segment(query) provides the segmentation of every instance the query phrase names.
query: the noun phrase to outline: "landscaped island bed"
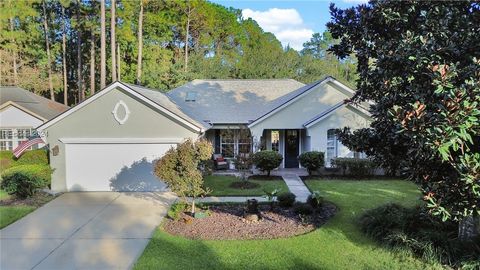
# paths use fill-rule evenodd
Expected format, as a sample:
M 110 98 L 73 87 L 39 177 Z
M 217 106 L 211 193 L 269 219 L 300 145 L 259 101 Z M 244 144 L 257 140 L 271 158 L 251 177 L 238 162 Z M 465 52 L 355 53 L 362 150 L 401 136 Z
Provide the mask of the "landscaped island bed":
M 163 229 L 171 234 L 183 236 L 192 239 L 205 239 L 222 240 L 241 239 L 245 240 L 250 239 L 266 239 L 281 238 L 308 233 L 323 225 L 327 220 L 333 216 L 336 210 L 335 206 L 331 204 L 326 204 L 317 210 L 314 214 L 307 216 L 301 216 L 295 213 L 292 208 L 285 208 L 275 207 L 272 212 L 269 205 L 260 205 L 259 207 L 261 220 L 257 221 L 248 221 L 243 217 L 245 205 L 240 204 L 224 204 L 220 205 L 213 205 L 209 207 L 210 216 L 200 219 L 193 219 L 185 213 L 177 220 L 167 219 L 163 225 Z
M 442 269 L 441 266 L 424 263 L 410 255 L 393 252 L 381 247 L 372 240 L 362 234 L 357 224 L 359 217 L 367 210 L 391 202 L 395 202 L 410 207 L 420 203 L 420 194 L 416 185 L 406 181 L 306 181 L 311 190 L 319 190 L 324 196 L 326 200 L 335 204 L 339 208 L 334 217 L 318 229 L 306 234 L 293 237 L 267 240 L 193 240 L 183 237 L 172 235 L 160 228 L 154 234 L 144 252 L 135 265 L 135 269 L 317 269 L 420 269 Z

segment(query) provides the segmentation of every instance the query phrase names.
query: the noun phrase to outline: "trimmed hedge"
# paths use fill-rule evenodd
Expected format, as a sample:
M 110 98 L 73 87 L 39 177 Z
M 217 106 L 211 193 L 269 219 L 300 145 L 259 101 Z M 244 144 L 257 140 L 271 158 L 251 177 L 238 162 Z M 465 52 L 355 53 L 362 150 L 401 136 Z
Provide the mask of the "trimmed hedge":
M 300 155 L 298 159 L 301 165 L 302 166 L 308 170 L 309 175 L 312 175 L 313 172 L 318 170 L 319 169 L 324 166 L 324 154 L 323 152 L 315 151 L 311 151 L 309 152 L 305 152 Z
M 278 167 L 281 163 L 283 159 L 283 156 L 279 153 L 275 151 L 269 150 L 263 150 L 265 151 L 260 151 L 253 154 L 252 161 L 255 166 L 262 171 L 267 173 L 268 176 L 270 176 L 270 171 Z
M 38 164 L 43 165 L 49 165 L 48 151 L 44 149 L 39 149 L 35 150 L 31 150 L 27 151 L 21 155 L 17 160 L 11 151 L 0 151 L 0 170 L 3 171 L 9 168 L 20 165 Z
M 376 167 L 375 163 L 369 159 L 351 158 L 336 158 L 332 160 L 332 165 L 336 168 L 342 169 L 342 174 L 345 175 L 347 174 L 353 176 L 366 176 L 373 175 L 373 172 Z
M 29 165 L 19 165 L 5 170 L 1 175 L 2 181 L 0 187 L 4 190 L 9 194 L 13 194 L 21 198 L 31 197 L 36 191 L 38 189 L 50 186 L 52 169 L 48 166 L 43 165 L 39 164 L 31 164 Z

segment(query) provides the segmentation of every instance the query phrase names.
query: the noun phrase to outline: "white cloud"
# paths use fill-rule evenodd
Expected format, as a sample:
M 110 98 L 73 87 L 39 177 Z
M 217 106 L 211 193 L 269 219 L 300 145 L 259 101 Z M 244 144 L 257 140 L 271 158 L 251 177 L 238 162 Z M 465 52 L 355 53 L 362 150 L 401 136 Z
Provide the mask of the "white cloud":
M 286 9 L 272 8 L 265 11 L 258 11 L 247 9 L 242 10 L 242 14 L 244 18 L 251 18 L 258 22 L 258 23 L 265 31 L 274 33 L 284 47 L 288 45 L 297 50 L 302 50 L 304 42 L 310 39 L 314 32 L 313 30 L 306 27 L 303 22 L 302 18 L 296 9 Z

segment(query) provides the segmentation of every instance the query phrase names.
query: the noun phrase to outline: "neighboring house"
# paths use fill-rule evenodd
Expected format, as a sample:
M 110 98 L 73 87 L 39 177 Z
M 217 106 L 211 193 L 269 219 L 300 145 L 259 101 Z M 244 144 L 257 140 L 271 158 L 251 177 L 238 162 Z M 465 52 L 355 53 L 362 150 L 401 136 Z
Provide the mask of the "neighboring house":
M 367 127 L 371 121 L 367 108 L 345 104 L 344 100 L 353 96 L 354 91 L 330 77 L 308 85 L 287 79 L 259 80 L 195 80 L 165 94 L 158 91 L 120 82 L 116 82 L 74 107 L 39 127 L 49 145 L 51 166 L 54 170 L 51 188 L 56 191 L 90 190 L 145 191 L 163 190 L 164 186 L 152 175 L 152 163 L 169 149 L 187 138 L 197 139 L 203 137 L 209 139 L 215 147 L 215 152 L 231 158 L 240 153 L 248 153 L 262 149 L 277 150 L 285 157 L 281 167 L 299 168 L 297 156 L 306 151 L 317 150 L 326 152 L 326 167 L 332 158 L 359 155 L 350 151 L 338 142 L 334 130 L 348 126 L 354 129 Z
M 26 140 L 33 135 L 35 128 L 58 115 L 68 109 L 68 106 L 56 102 L 37 95 L 22 88 L 11 86 L 0 86 L 0 150 L 13 150 L 22 142 Z M 32 148 L 42 147 L 44 145 L 36 145 Z

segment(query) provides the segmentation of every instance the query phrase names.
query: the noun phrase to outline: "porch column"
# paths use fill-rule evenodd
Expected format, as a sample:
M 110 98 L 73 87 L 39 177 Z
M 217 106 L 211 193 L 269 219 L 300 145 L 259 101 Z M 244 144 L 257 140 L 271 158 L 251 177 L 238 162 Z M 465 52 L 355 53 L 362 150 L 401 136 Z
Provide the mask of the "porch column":
M 259 151 L 261 147 L 261 143 L 263 131 L 263 128 L 258 126 L 253 126 L 255 127 L 250 128 L 250 130 L 252 138 L 253 144 L 252 142 L 253 147 L 252 148 L 253 152 L 255 152 Z

